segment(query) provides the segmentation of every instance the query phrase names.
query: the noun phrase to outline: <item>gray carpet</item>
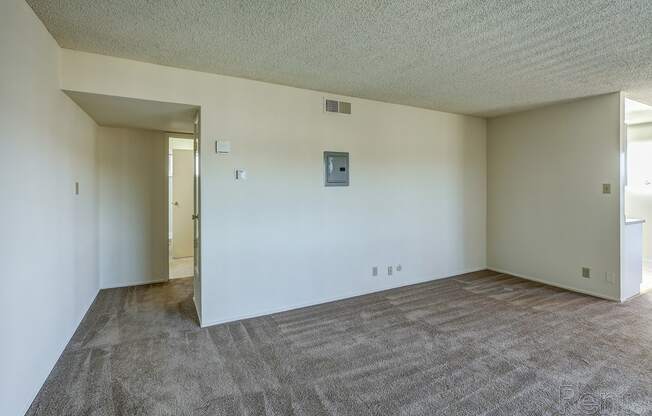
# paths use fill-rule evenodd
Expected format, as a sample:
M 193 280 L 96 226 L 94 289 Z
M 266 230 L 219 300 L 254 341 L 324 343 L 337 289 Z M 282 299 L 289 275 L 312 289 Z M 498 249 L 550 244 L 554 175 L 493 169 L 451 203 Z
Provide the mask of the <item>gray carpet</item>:
M 141 287 L 105 290 L 101 292 L 29 410 L 28 415 L 388 415 L 641 414 L 652 415 L 652 295 L 641 296 L 625 304 L 618 304 L 491 272 L 480 272 L 298 310 L 202 329 L 197 326 L 190 278 Z

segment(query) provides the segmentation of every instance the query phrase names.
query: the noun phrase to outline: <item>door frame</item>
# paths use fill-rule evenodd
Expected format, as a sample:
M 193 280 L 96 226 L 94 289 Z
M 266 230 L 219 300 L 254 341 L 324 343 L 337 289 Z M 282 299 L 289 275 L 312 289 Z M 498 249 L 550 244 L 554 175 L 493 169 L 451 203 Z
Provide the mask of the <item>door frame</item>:
M 195 304 L 200 325 L 201 325 L 201 226 L 201 132 L 201 107 L 197 112 L 194 123 L 194 154 L 193 199 L 193 229 L 194 249 L 193 268 L 194 272 L 193 283 L 193 300 Z
M 179 256 L 177 243 L 179 237 L 175 231 L 179 231 L 179 221 L 177 209 L 179 199 L 176 192 L 175 183 L 175 176 L 181 171 L 186 169 L 179 169 L 178 163 L 178 157 L 182 156 L 181 151 L 186 152 L 191 159 L 189 169 L 186 173 L 194 177 L 194 134 L 168 134 L 169 146 L 168 184 L 169 218 L 170 255 L 172 258 L 189 257 L 194 250 L 194 224 L 190 216 L 194 214 L 194 184 L 189 185 L 191 194 L 186 196 L 190 198 L 186 201 L 189 212 L 187 219 L 189 222 L 188 228 L 189 238 L 186 255 Z M 188 144 L 180 146 L 178 140 Z

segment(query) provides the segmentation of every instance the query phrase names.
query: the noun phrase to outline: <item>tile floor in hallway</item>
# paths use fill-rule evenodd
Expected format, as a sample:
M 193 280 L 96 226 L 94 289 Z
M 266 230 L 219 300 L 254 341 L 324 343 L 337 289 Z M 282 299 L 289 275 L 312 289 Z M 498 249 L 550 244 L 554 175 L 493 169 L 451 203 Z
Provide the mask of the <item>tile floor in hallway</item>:
M 175 279 L 188 277 L 192 277 L 194 274 L 194 257 L 190 257 L 176 258 L 170 257 L 169 262 L 169 279 Z

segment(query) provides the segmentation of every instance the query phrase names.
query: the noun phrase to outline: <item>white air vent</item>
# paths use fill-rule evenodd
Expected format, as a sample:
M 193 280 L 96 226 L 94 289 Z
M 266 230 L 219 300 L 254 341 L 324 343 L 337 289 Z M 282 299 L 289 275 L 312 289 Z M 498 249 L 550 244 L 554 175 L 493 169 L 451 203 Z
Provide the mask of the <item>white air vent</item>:
M 351 103 L 329 99 L 325 99 L 325 112 L 347 114 L 351 114 Z

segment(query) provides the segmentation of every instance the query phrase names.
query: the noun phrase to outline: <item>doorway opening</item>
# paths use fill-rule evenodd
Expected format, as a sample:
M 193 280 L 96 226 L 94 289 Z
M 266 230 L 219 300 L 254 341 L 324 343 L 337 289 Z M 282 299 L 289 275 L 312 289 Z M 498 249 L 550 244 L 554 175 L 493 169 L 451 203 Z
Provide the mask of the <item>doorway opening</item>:
M 194 141 L 192 136 L 178 134 L 169 137 L 168 169 L 169 227 L 169 279 L 190 277 L 194 276 L 194 233 L 193 224 L 194 204 L 193 199 L 194 153 Z
M 98 239 L 100 288 L 105 289 L 130 286 L 144 286 L 140 290 L 148 290 L 151 284 L 172 284 L 183 297 L 183 302 L 194 303 L 197 313 L 198 323 L 201 323 L 200 220 L 200 153 L 201 108 L 196 105 L 156 101 L 72 91 L 64 91 L 97 123 L 98 195 Z M 181 261 L 171 269 L 170 258 Z M 169 282 L 170 278 L 186 277 Z
M 652 132 L 652 106 L 629 99 L 625 99 L 626 148 L 626 168 L 625 209 L 626 223 L 633 231 L 639 233 L 636 237 L 637 241 L 627 252 L 637 252 L 636 268 L 637 276 L 640 267 L 640 294 L 652 290 Z M 638 279 L 633 285 L 638 284 Z

